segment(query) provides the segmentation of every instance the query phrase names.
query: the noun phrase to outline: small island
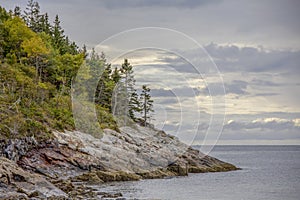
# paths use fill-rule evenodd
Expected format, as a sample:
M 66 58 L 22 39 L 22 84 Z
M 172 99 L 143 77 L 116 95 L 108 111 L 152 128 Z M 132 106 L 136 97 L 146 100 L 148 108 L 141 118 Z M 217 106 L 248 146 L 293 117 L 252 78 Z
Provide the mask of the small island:
M 132 67 L 126 58 L 121 66 L 112 69 L 111 64 L 106 62 L 105 54 L 98 55 L 93 49 L 89 53 L 84 45 L 81 49 L 65 35 L 57 15 L 51 24 L 47 13 L 40 13 L 39 3 L 30 0 L 27 7 L 23 13 L 18 6 L 12 11 L 7 11 L 0 6 L 0 157 L 0 199 L 98 199 L 102 197 L 117 197 L 119 194 L 104 194 L 96 191 L 88 185 L 117 181 L 131 181 L 178 176 L 186 176 L 190 173 L 219 172 L 229 171 L 239 169 L 233 165 L 203 154 L 183 143 L 177 138 L 153 127 L 148 121 L 152 110 L 151 89 L 145 85 L 140 88 L 135 88 Z M 84 82 L 92 84 L 98 82 L 95 90 L 83 87 L 75 91 L 90 103 L 95 103 L 98 123 L 87 127 L 83 122 L 79 125 L 87 131 L 78 131 L 74 122 L 72 110 L 76 105 L 72 104 L 71 98 L 73 81 L 80 67 L 85 67 Z M 112 105 L 114 93 L 119 82 L 120 93 L 119 104 Z M 125 116 L 119 121 L 113 116 L 117 112 L 124 109 L 125 104 Z M 101 131 L 97 130 L 98 125 Z

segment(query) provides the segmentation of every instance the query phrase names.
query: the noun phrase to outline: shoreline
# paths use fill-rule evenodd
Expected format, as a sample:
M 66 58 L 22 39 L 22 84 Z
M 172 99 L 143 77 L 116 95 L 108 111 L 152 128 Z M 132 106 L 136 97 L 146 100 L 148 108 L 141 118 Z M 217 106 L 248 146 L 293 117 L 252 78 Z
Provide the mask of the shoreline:
M 0 184 L 4 186 L 0 188 L 0 193 L 6 196 L 0 195 L 0 199 L 24 199 L 33 197 L 38 198 L 70 199 L 84 198 L 99 199 L 99 193 L 95 191 L 84 184 L 77 185 L 78 182 L 89 184 L 101 184 L 110 182 L 127 181 L 136 181 L 144 179 L 154 179 L 181 176 L 186 176 L 190 173 L 220 172 L 238 170 L 234 165 L 224 162 L 212 157 L 201 154 L 198 150 L 193 149 L 182 143 L 178 139 L 163 132 L 143 127 L 139 127 L 135 130 L 127 127 L 118 132 L 108 129 L 104 131 L 104 136 L 100 139 L 94 137 L 88 134 L 75 131 L 54 132 L 55 139 L 51 141 L 38 144 L 33 138 L 27 138 L 20 140 L 11 140 L 5 145 L 3 140 L 0 144 L 1 149 Z M 103 194 L 103 196 L 108 196 L 111 194 Z M 4 166 L 12 166 L 8 168 Z

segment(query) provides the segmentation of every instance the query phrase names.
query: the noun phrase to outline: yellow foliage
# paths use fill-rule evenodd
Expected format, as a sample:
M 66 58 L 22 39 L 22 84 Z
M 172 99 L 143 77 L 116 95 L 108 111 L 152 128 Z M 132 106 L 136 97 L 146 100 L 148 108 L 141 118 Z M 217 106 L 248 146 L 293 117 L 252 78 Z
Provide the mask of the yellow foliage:
M 27 39 L 21 43 L 23 44 L 21 45 L 24 50 L 28 55 L 30 57 L 34 57 L 42 55 L 46 55 L 50 53 L 48 47 L 47 49 L 46 45 L 41 38 L 37 35 L 34 36 L 29 39 Z

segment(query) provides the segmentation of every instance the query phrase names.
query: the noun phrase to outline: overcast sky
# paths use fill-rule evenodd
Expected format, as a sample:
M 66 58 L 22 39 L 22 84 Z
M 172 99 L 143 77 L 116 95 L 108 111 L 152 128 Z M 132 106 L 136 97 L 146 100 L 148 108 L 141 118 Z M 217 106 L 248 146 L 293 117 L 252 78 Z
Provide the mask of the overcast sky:
M 90 0 L 86 1 L 80 0 L 39 0 L 42 12 L 48 12 L 52 19 L 58 14 L 67 35 L 79 45 L 86 44 L 90 50 L 93 46 L 99 51 L 103 51 L 109 56 L 114 51 L 119 51 L 121 47 L 139 47 L 147 38 L 151 40 L 148 48 L 156 35 L 154 47 L 166 44 L 172 51 L 157 49 L 137 50 L 126 54 L 112 63 L 118 65 L 125 56 L 135 66 L 137 82 L 146 83 L 151 87 L 156 104 L 155 124 L 159 127 L 164 128 L 169 134 L 175 134 L 188 143 L 201 144 L 208 130 L 214 135 L 212 126 L 218 127 L 217 121 L 210 125 L 213 115 L 221 123 L 225 115 L 224 125 L 219 139 L 218 144 L 300 144 L 300 37 L 300 0 L 241 0 L 237 1 L 215 0 L 155 0 L 151 1 L 141 0 Z M 115 40 L 99 44 L 111 36 L 130 29 L 144 27 L 159 27 L 171 29 L 187 35 L 189 39 L 196 40 L 203 48 L 188 48 L 187 42 L 167 31 L 157 32 L 146 31 L 140 38 L 140 33 L 117 36 Z M 27 5 L 25 0 L 1 0 L 1 6 L 12 10 L 16 4 L 23 8 Z M 215 100 L 221 101 L 224 96 L 225 114 L 214 110 Z M 214 86 L 224 84 L 226 96 L 222 91 L 212 93 Z M 219 71 L 212 70 L 216 77 L 211 77 L 211 69 L 216 65 Z M 196 70 L 192 63 L 197 63 L 202 66 Z

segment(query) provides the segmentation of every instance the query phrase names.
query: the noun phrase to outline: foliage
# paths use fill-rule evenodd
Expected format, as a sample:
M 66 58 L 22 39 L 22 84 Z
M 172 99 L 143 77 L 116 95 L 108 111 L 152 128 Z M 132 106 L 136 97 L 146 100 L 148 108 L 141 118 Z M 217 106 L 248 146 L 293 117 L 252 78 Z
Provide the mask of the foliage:
M 152 112 L 154 112 L 153 107 L 153 101 L 150 94 L 151 89 L 145 85 L 142 86 L 142 91 L 140 96 L 141 106 L 142 120 L 143 118 L 142 122 L 144 126 L 147 126 L 148 122 L 148 121 L 150 118 L 151 111 Z
M 128 106 L 125 115 L 138 122 L 136 114 L 145 111 L 145 121 L 151 117 L 147 114 L 151 111 L 151 100 L 147 90 L 143 97 L 147 100 L 145 105 L 141 101 L 142 96 L 137 95 L 135 87 L 135 80 L 133 74 L 133 68 L 126 58 L 121 68 L 112 68 L 106 61 L 105 54 L 98 55 L 93 49 L 89 56 L 85 46 L 81 49 L 65 35 L 57 15 L 53 24 L 49 24 L 48 13 L 42 14 L 38 3 L 30 0 L 23 15 L 21 8 L 17 7 L 12 11 L 8 12 L 0 6 L 0 138 L 18 138 L 26 136 L 33 136 L 40 140 L 46 140 L 53 137 L 52 130 L 74 130 L 75 124 L 73 119 L 72 108 L 71 97 L 72 83 L 80 67 L 84 82 L 78 84 L 95 85 L 95 87 L 79 87 L 78 94 L 87 99 L 86 104 L 94 103 L 100 128 L 108 128 L 120 131 L 112 113 L 112 99 L 115 88 L 120 84 L 123 98 Z M 86 127 L 91 134 L 98 135 L 96 126 Z M 93 113 L 86 113 L 86 116 L 94 117 Z
M 8 12 L 3 8 L 0 7 L 0 94 L 0 138 L 18 138 L 26 136 L 33 136 L 38 139 L 43 140 L 48 139 L 52 137 L 51 130 L 73 130 L 75 127 L 72 112 L 72 107 L 70 93 L 73 79 L 76 75 L 78 69 L 83 64 L 86 57 L 86 50 L 82 50 L 78 49 L 75 43 L 70 41 L 65 35 L 57 15 L 54 24 L 50 25 L 48 18 L 48 14 L 41 14 L 38 3 L 33 1 L 29 1 L 25 14 L 23 16 L 20 8 L 16 7 L 14 12 Z M 97 112 L 100 116 L 99 120 L 101 128 L 111 128 L 118 130 L 115 122 L 112 116 L 107 109 L 108 105 L 101 107 L 100 104 L 97 108 Z M 104 85 L 112 90 L 113 84 L 109 82 Z

